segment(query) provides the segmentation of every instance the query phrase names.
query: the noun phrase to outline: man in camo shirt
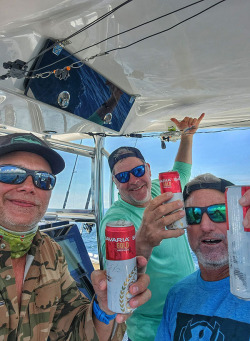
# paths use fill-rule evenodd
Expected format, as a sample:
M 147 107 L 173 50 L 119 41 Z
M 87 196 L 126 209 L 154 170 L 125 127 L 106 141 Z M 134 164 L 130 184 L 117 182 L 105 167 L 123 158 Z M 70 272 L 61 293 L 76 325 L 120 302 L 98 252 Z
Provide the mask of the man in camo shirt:
M 91 303 L 78 289 L 68 270 L 65 258 L 59 245 L 44 233 L 39 232 L 38 223 L 45 213 L 48 206 L 52 190 L 55 184 L 55 175 L 64 170 L 64 162 L 60 155 L 54 151 L 44 142 L 32 134 L 18 133 L 0 137 L 0 341 L 18 341 L 69 340 L 73 341 L 88 340 L 121 340 L 124 332 L 124 322 L 128 316 L 119 314 L 115 315 L 107 308 L 107 294 L 106 279 L 104 271 L 93 271 L 92 276 L 92 281 L 96 296 L 95 300 Z M 151 297 L 148 289 L 149 279 L 147 275 L 140 275 L 137 282 L 130 286 L 130 292 L 137 295 L 130 300 L 130 306 L 134 308 L 146 302 Z M 140 266 L 145 265 L 146 260 L 142 258 L 138 261 Z

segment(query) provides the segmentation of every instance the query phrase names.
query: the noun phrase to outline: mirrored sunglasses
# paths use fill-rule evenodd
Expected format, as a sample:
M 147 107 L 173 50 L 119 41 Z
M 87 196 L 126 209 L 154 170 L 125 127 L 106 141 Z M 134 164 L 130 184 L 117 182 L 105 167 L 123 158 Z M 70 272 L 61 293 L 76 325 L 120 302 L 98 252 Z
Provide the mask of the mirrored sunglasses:
M 33 182 L 36 187 L 43 190 L 52 190 L 54 187 L 56 182 L 56 178 L 54 175 L 44 171 L 36 171 L 13 165 L 0 165 L 0 182 L 7 184 L 20 184 L 24 182 L 27 178 L 28 176 L 32 176 Z
M 129 181 L 130 177 L 130 173 L 131 173 L 136 177 L 142 177 L 145 173 L 145 165 L 141 165 L 134 168 L 129 171 L 121 172 L 115 175 L 116 179 L 121 183 L 125 183 Z
M 226 222 L 226 212 L 225 203 L 220 203 L 222 204 L 218 204 L 205 207 L 185 207 L 187 222 L 189 225 L 200 224 L 204 213 L 208 213 L 207 214 L 211 221 L 218 223 Z

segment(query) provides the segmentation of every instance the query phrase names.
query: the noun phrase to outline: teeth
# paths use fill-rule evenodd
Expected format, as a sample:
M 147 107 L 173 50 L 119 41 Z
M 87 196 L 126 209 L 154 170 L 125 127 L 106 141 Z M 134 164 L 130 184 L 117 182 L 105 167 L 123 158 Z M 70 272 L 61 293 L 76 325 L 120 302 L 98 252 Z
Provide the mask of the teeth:
M 139 187 L 131 190 L 136 191 L 142 188 L 144 186 L 141 186 Z
M 218 243 L 222 240 L 212 239 L 206 239 L 208 240 L 204 240 L 203 242 L 208 243 Z

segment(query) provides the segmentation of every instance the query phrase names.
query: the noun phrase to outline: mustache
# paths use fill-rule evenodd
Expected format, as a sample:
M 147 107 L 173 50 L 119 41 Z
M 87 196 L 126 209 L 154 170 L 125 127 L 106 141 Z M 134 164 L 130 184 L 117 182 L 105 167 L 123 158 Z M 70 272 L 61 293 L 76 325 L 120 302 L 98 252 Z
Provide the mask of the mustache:
M 224 234 L 220 233 L 203 233 L 203 235 L 199 237 L 199 242 L 203 241 L 205 239 L 217 239 L 227 242 L 227 238 Z

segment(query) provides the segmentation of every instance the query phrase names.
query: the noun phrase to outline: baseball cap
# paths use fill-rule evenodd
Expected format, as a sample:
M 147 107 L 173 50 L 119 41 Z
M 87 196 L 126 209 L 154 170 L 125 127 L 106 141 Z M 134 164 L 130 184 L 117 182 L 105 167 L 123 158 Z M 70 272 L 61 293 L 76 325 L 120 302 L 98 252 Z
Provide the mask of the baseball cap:
M 49 163 L 52 170 L 53 174 L 57 174 L 61 172 L 65 167 L 65 163 L 63 159 L 57 152 L 50 148 L 48 144 L 31 133 L 16 133 L 7 135 L 3 136 L 0 136 L 0 156 L 4 155 L 11 152 L 22 151 L 34 153 L 42 157 Z
M 183 194 L 183 198 L 185 202 L 189 196 L 191 193 L 197 190 L 204 189 L 214 189 L 219 191 L 223 193 L 225 193 L 226 187 L 235 185 L 233 183 L 227 180 L 221 178 L 217 178 L 221 181 L 215 182 L 204 182 L 196 183 L 192 185 L 188 185 L 188 184 L 184 187 Z
M 144 157 L 138 149 L 134 147 L 120 147 L 111 153 L 108 159 L 108 162 L 112 173 L 112 171 L 116 163 L 121 160 L 128 157 L 136 157 L 144 161 L 145 161 Z

